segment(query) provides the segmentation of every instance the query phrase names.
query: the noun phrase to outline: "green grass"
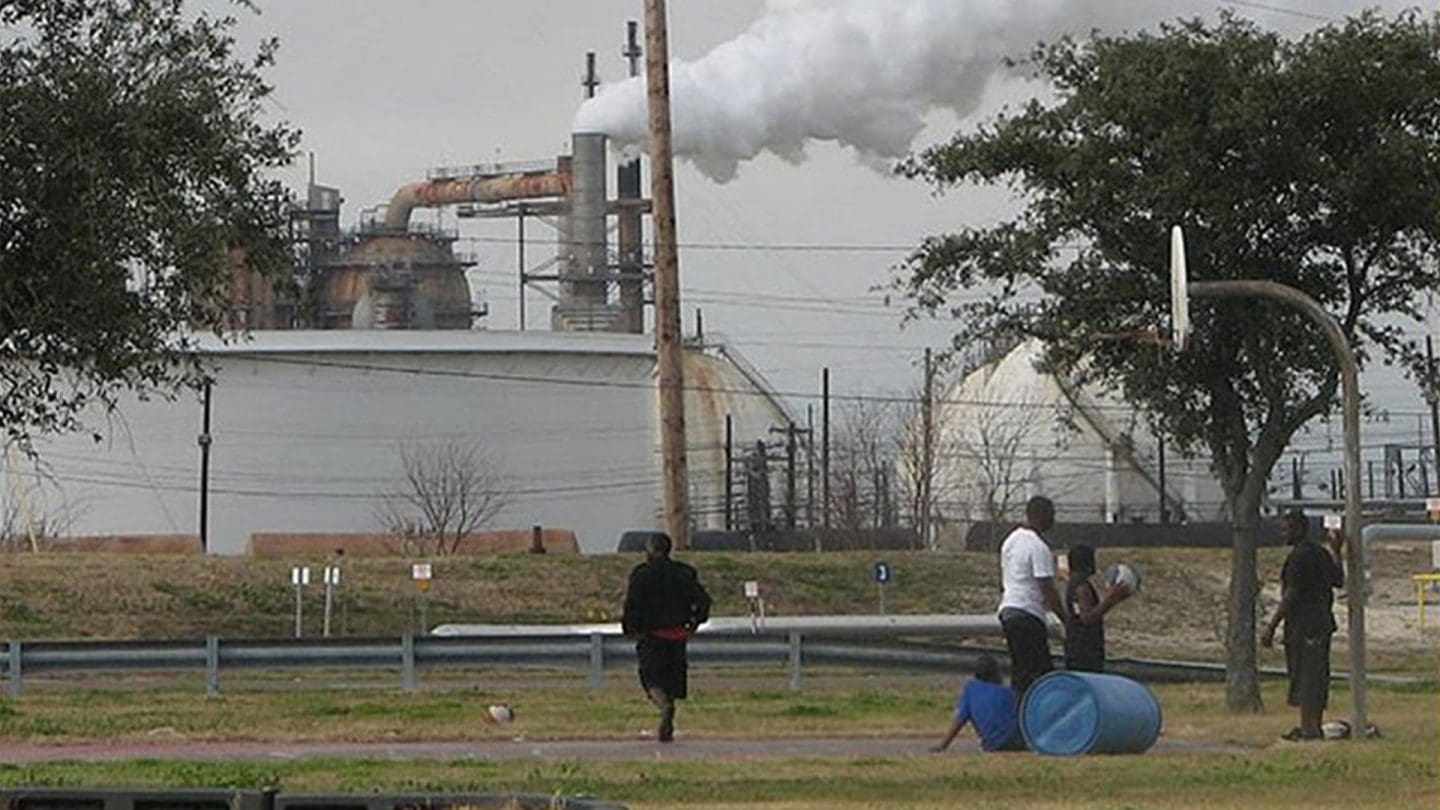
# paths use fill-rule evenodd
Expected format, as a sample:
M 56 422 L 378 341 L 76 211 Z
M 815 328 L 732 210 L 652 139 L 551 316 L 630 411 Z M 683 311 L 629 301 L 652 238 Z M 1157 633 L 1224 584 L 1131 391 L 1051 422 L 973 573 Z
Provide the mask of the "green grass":
M 1278 685 L 1266 686 L 1267 714 L 1231 715 L 1218 710 L 1223 690 L 1219 685 L 1160 686 L 1166 739 L 1197 744 L 1139 756 L 1055 760 L 1028 755 L 929 754 L 765 761 L 653 761 L 640 743 L 634 761 L 310 760 L 279 762 L 174 762 L 151 760 L 97 763 L 54 761 L 33 765 L 0 765 L 0 786 L 120 786 L 250 788 L 335 792 L 527 792 L 595 795 L 638 807 L 898 807 L 1289 808 L 1347 806 L 1418 807 L 1440 802 L 1437 692 L 1377 688 L 1371 694 L 1371 713 L 1386 735 L 1378 741 L 1295 745 L 1275 742 L 1277 733 L 1295 722 Z M 498 691 L 342 692 L 315 690 L 234 693 L 216 701 L 173 688 L 126 693 L 100 691 L 38 692 L 0 708 L 0 745 L 22 742 L 241 740 L 286 741 L 528 739 L 629 739 L 653 722 L 653 713 L 629 683 L 615 683 L 600 692 L 551 685 Z M 798 736 L 914 736 L 921 742 L 939 738 L 947 723 L 953 684 L 940 678 L 814 679 L 804 692 L 752 685 L 753 678 L 702 677 L 681 715 L 682 738 L 780 738 Z M 506 698 L 519 712 L 515 725 L 497 729 L 477 721 L 484 704 Z M 1346 710 L 1343 690 L 1332 703 L 1337 715 Z
M 763 764 L 683 761 L 542 762 L 318 760 L 278 763 L 174 763 L 151 761 L 88 764 L 52 763 L 36 766 L 0 766 L 0 786 L 124 786 L 235 788 L 269 787 L 297 792 L 514 792 L 595 796 L 628 803 L 633 807 L 985 807 L 1299 808 L 1357 806 L 1409 807 L 1432 806 L 1440 796 L 1434 759 L 1392 742 L 1332 746 L 1322 751 L 1287 747 L 1244 756 L 1153 755 L 1054 760 L 1025 755 L 991 756 L 919 755 L 911 757 L 776 761 Z

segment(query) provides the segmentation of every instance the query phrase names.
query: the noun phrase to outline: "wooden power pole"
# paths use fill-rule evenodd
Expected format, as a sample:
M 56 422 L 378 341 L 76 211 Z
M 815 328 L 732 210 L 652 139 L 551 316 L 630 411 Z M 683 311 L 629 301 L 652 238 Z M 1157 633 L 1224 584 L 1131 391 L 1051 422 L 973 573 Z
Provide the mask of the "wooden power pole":
M 656 346 L 659 376 L 659 408 L 664 486 L 665 526 L 677 549 L 689 548 L 688 474 L 685 447 L 684 385 L 674 198 L 666 16 L 665 0 L 645 0 L 646 58 L 654 238 L 654 278 Z

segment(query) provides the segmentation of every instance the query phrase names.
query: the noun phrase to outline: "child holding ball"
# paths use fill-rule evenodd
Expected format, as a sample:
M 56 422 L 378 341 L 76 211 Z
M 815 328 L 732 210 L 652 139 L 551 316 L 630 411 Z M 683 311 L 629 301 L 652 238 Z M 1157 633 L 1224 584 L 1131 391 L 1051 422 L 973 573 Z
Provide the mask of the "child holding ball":
M 1071 571 L 1065 594 L 1066 622 L 1065 669 L 1076 671 L 1103 672 L 1105 659 L 1104 642 L 1104 616 L 1112 608 L 1130 596 L 1133 592 L 1128 585 L 1119 582 L 1109 587 L 1102 600 L 1090 579 L 1096 572 L 1095 550 L 1091 545 L 1079 544 L 1070 549 L 1068 557 Z

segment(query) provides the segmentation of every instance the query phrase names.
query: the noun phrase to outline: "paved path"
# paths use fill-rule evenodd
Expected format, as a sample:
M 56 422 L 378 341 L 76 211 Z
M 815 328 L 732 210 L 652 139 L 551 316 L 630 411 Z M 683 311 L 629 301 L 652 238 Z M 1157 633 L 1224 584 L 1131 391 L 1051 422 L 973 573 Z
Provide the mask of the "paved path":
M 934 738 L 868 738 L 680 739 L 666 746 L 647 740 L 526 741 L 522 737 L 511 741 L 290 743 L 286 742 L 110 743 L 59 745 L 24 744 L 0 746 L 0 763 L 27 763 L 63 760 L 95 762 L 140 759 L 207 761 L 286 761 L 321 758 L 362 759 L 517 760 L 662 760 L 892 757 L 925 754 Z M 1154 748 L 1153 753 L 1245 753 L 1244 748 L 1163 738 Z M 951 746 L 950 756 L 978 753 L 976 741 L 962 739 Z

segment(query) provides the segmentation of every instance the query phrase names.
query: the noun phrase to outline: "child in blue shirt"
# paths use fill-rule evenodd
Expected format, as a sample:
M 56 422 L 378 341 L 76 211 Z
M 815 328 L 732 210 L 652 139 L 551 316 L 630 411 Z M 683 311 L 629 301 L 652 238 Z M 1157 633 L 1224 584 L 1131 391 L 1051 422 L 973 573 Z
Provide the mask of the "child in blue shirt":
M 1003 685 L 997 660 L 988 654 L 982 654 L 977 661 L 973 678 L 966 683 L 958 698 L 953 722 L 945 739 L 931 750 L 937 752 L 945 751 L 967 722 L 974 726 L 980 739 L 981 749 L 985 751 L 1015 751 L 1026 750 L 1019 728 L 1014 694 L 1010 687 Z

